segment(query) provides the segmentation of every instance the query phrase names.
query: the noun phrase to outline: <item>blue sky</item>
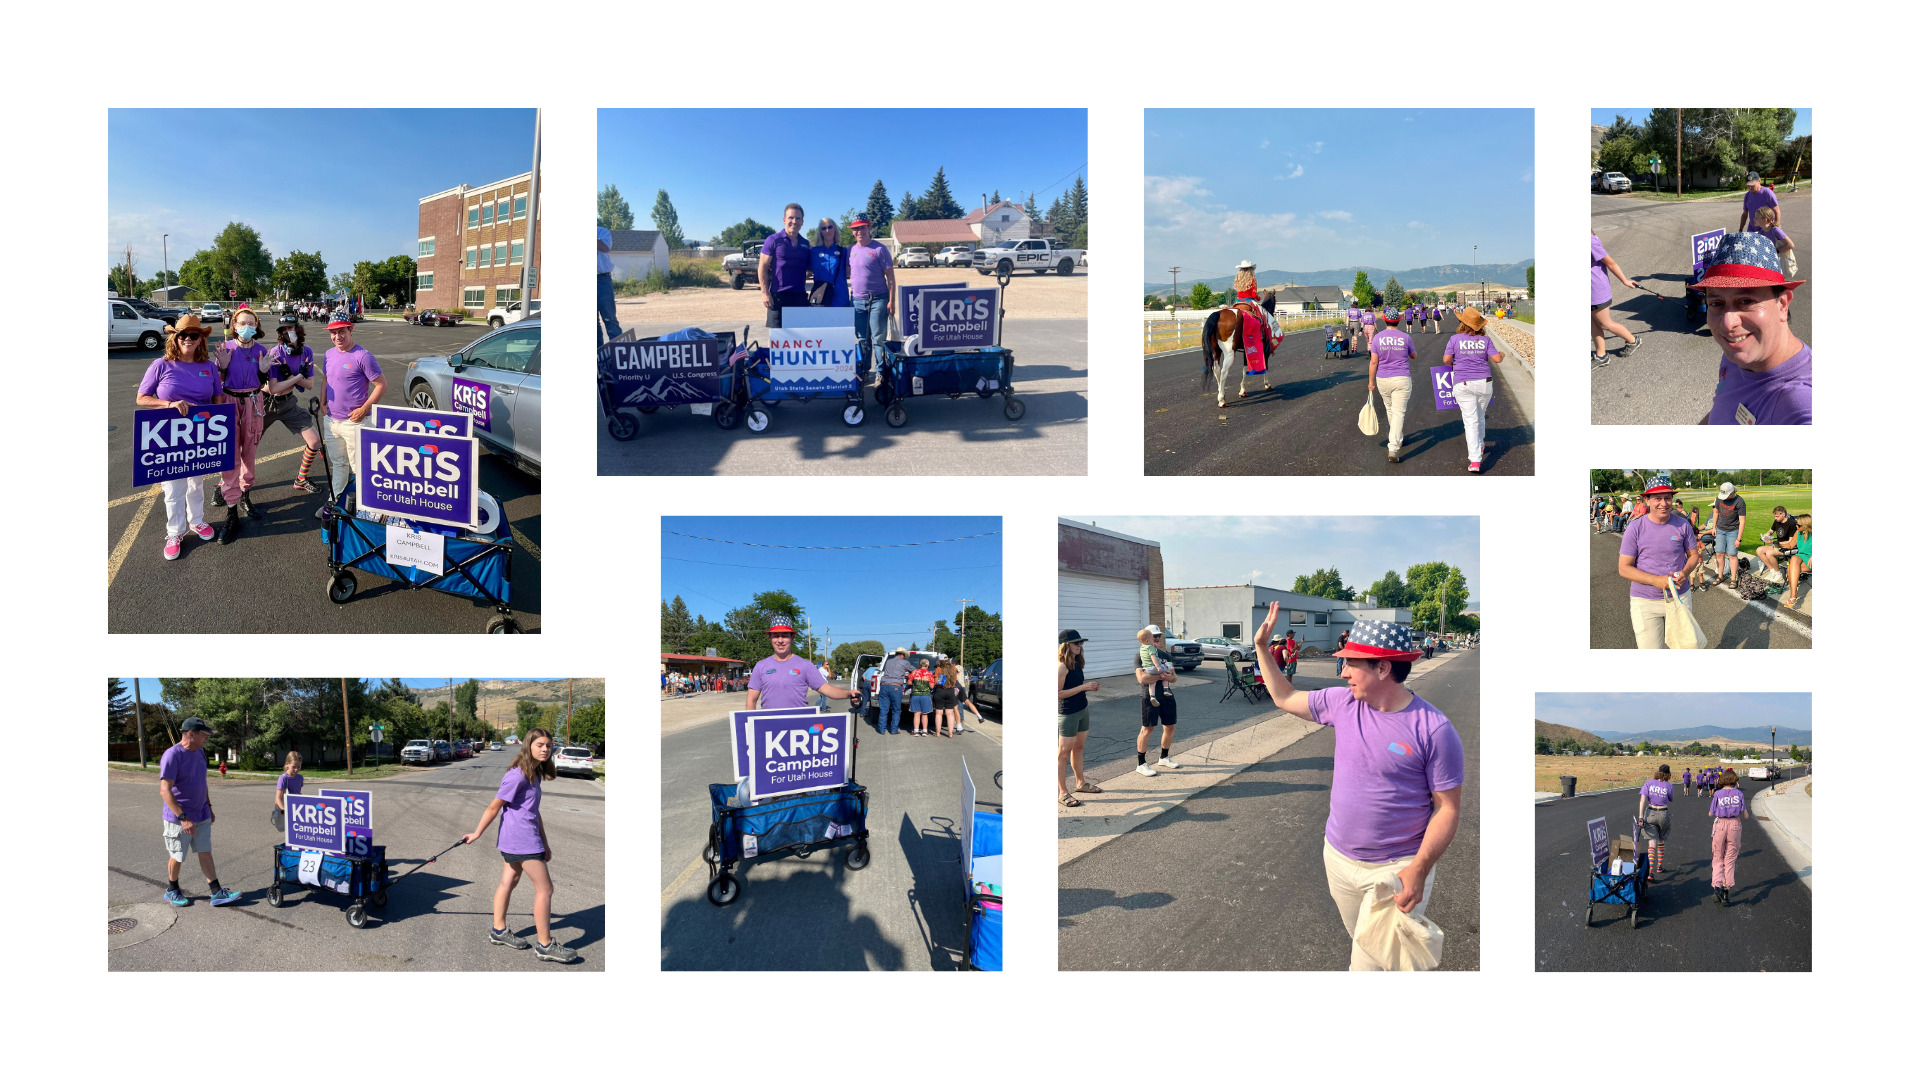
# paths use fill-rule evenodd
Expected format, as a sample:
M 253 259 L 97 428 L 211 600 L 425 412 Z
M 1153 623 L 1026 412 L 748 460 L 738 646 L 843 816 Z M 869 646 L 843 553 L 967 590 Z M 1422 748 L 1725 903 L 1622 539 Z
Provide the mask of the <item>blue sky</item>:
M 1101 517 L 1085 519 L 1089 524 L 1160 543 L 1167 587 L 1190 587 L 1249 583 L 1277 589 L 1290 589 L 1296 576 L 1337 566 L 1346 585 L 1362 591 L 1391 569 L 1404 576 L 1409 565 L 1440 560 L 1461 568 L 1469 586 L 1471 607 L 1478 607 L 1479 521 L 1477 517 Z
M 1145 118 L 1145 282 L 1169 281 L 1168 267 L 1182 265 L 1181 280 L 1231 275 L 1236 262 L 1249 258 L 1264 270 L 1315 271 L 1362 265 L 1398 270 L 1456 262 L 1479 262 L 1513 263 L 1534 257 L 1534 115 L 1532 110 L 1334 110 L 1312 109 L 1212 110 L 1148 109 Z
M 1001 519 L 997 517 L 665 517 L 662 522 L 662 599 L 669 602 L 679 594 L 693 614 L 720 621 L 730 609 L 748 604 L 755 593 L 780 588 L 793 594 L 810 616 L 815 634 L 830 626 L 833 644 L 872 638 L 888 647 L 928 643 L 933 621 L 953 618 L 963 597 L 990 613 L 1001 612 Z M 903 544 L 995 533 L 978 539 L 871 550 L 814 551 L 755 547 L 693 539 L 676 533 L 722 540 L 820 547 Z
M 1657 695 L 1644 693 L 1537 693 L 1534 717 L 1541 721 L 1593 731 L 1639 732 L 1657 730 L 1681 730 L 1705 724 L 1730 729 L 1773 725 L 1812 730 L 1811 693 L 1685 693 L 1663 692 Z
M 954 201 L 971 210 L 997 189 L 1003 198 L 1022 201 L 1031 189 L 1042 212 L 1087 171 L 1086 110 L 995 109 L 985 110 L 894 109 L 890 110 L 601 110 L 598 114 L 597 190 L 614 183 L 632 208 L 637 229 L 652 229 L 651 212 L 658 190 L 666 189 L 688 240 L 707 240 L 748 216 L 777 229 L 786 203 L 798 202 L 806 209 L 809 228 L 821 216 L 839 217 L 848 207 L 863 209 L 875 180 L 882 180 L 896 208 L 903 192 L 924 193 L 937 169 L 944 167 Z
M 531 166 L 535 110 L 115 110 L 109 110 L 109 217 L 107 265 L 118 265 L 129 241 L 136 247 L 136 272 L 145 279 L 159 276 L 164 232 L 170 268 L 204 247 L 232 220 L 253 226 L 276 259 L 293 250 L 322 253 L 330 275 L 351 269 L 355 262 L 417 253 L 419 198 L 463 184 L 482 184 L 526 172 Z
M 1616 115 L 1623 116 L 1636 125 L 1642 124 L 1651 110 L 1647 108 L 1630 109 L 1597 108 L 1590 110 L 1592 124 L 1610 126 Z M 1795 126 L 1788 137 L 1793 138 L 1811 135 L 1811 109 L 1796 108 Z

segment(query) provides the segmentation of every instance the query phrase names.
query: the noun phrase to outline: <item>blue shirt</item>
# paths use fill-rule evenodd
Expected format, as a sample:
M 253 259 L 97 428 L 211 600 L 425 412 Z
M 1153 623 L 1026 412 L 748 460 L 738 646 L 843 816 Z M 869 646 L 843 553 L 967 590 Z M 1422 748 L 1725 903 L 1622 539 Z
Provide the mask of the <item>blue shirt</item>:
M 815 287 L 826 281 L 834 282 L 831 297 L 825 306 L 838 307 L 850 306 L 850 285 L 847 272 L 847 251 L 844 247 L 815 245 L 811 247 L 810 267 Z

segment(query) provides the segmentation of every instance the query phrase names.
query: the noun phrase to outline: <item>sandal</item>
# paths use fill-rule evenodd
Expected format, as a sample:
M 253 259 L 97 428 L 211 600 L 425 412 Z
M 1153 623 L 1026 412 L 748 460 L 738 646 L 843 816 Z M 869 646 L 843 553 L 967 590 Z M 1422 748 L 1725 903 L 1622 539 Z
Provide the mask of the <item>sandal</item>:
M 1060 802 L 1065 806 L 1072 808 L 1082 805 L 1080 801 L 1075 798 L 1070 794 L 1063 793 L 1060 797 Z
M 1104 793 L 1100 787 L 1087 783 L 1083 782 L 1074 789 L 1076 793 Z

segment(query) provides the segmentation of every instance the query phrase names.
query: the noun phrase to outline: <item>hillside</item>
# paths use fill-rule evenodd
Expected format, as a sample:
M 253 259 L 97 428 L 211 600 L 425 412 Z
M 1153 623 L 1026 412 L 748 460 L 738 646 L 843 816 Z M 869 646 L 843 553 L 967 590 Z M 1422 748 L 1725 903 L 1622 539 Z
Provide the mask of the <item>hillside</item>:
M 1314 271 L 1258 270 L 1257 275 L 1263 289 L 1277 287 L 1290 282 L 1296 285 L 1330 285 L 1351 289 L 1357 272 L 1365 271 L 1375 289 L 1383 288 L 1389 278 L 1395 278 L 1406 289 L 1434 289 L 1483 280 L 1513 288 L 1524 287 L 1527 268 L 1535 263 L 1529 259 L 1517 263 L 1499 264 L 1447 264 L 1404 270 L 1390 270 L 1367 266 L 1353 266 L 1339 269 Z M 1231 289 L 1231 275 L 1224 277 L 1183 280 L 1180 287 L 1184 295 L 1196 281 L 1217 289 Z M 1148 295 L 1169 295 L 1175 286 L 1169 281 L 1146 282 L 1145 289 Z
M 568 694 L 568 679 L 549 680 L 481 680 L 477 704 L 481 716 L 500 729 L 510 727 L 517 712 L 516 701 L 523 699 L 530 700 L 543 707 L 550 705 L 566 706 Z M 574 678 L 573 682 L 573 700 L 576 708 L 590 701 L 605 698 L 605 680 L 601 678 Z M 439 687 L 416 690 L 423 707 L 430 708 L 448 698 L 447 687 L 443 685 Z M 455 682 L 456 690 L 461 683 Z
M 1544 722 L 1535 719 L 1536 738 L 1543 736 L 1556 742 L 1563 739 L 1571 738 L 1580 743 L 1600 743 L 1610 741 L 1581 729 Z
M 1725 746 L 1736 745 L 1766 747 L 1770 738 L 1766 727 L 1725 728 L 1709 725 L 1633 733 L 1604 731 L 1594 733 L 1609 741 L 1636 744 L 1641 741 L 1675 744 L 1684 744 L 1696 740 L 1706 743 L 1718 742 Z M 1795 744 L 1805 747 L 1812 746 L 1811 730 L 1781 728 L 1774 737 L 1774 745 L 1782 748 Z

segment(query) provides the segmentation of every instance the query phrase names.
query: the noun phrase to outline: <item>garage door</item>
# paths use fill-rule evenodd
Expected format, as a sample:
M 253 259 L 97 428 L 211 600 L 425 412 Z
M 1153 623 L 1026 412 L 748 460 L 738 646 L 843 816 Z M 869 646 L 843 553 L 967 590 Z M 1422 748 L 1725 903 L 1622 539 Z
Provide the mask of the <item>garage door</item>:
M 1059 571 L 1059 629 L 1076 629 L 1089 640 L 1085 646 L 1087 677 L 1098 678 L 1130 673 L 1140 645 L 1134 636 L 1148 621 L 1146 582 L 1067 571 Z

